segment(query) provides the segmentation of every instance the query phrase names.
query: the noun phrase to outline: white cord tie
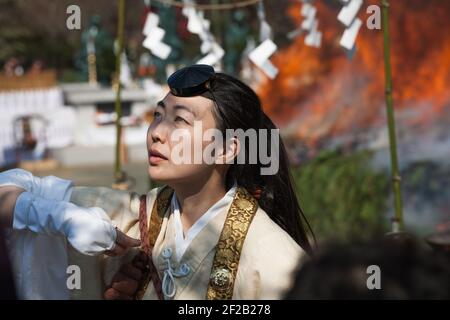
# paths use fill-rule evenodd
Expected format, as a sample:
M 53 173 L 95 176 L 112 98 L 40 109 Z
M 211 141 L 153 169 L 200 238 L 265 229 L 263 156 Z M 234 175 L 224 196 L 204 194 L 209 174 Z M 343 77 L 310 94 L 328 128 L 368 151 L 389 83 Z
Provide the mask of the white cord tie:
M 185 263 L 181 264 L 175 271 L 172 267 L 170 259 L 172 256 L 172 252 L 171 248 L 167 248 L 162 251 L 162 256 L 166 264 L 166 269 L 165 267 L 162 284 L 162 289 L 165 299 L 172 299 L 175 295 L 177 290 L 175 282 L 175 277 L 179 278 L 187 276 L 189 274 L 190 270 L 189 266 Z

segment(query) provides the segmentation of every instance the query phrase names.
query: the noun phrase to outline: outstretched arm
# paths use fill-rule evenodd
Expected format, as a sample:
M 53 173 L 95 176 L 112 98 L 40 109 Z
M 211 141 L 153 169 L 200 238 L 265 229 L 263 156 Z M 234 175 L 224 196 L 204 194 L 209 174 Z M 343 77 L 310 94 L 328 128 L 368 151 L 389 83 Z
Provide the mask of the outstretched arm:
M 111 225 L 109 218 L 101 208 L 82 208 L 68 202 L 44 199 L 15 186 L 2 186 L 0 190 L 0 225 L 6 228 L 21 230 L 30 230 L 37 233 L 44 234 L 64 235 L 74 248 L 84 254 L 93 255 L 103 253 L 113 256 L 124 254 L 129 247 L 136 247 L 140 245 L 140 241 L 129 237 Z
M 69 201 L 74 186 L 72 181 L 53 176 L 47 176 L 42 178 L 34 176 L 33 174 L 25 170 L 16 168 L 9 170 L 0 173 L 0 187 L 7 186 L 13 186 L 17 187 L 43 198 L 52 200 Z

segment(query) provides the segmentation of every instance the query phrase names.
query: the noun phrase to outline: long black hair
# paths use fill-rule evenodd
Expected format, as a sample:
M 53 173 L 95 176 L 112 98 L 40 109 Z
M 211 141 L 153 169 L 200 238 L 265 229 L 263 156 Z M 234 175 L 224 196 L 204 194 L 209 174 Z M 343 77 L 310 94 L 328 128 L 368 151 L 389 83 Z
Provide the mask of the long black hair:
M 261 193 L 258 202 L 260 207 L 268 214 L 270 218 L 289 234 L 308 254 L 313 255 L 312 246 L 308 237 L 308 231 L 314 239 L 314 235 L 302 211 L 293 186 L 293 181 L 289 169 L 289 163 L 285 147 L 280 136 L 279 143 L 279 168 L 277 173 L 273 175 L 261 175 L 261 168 L 265 166 L 260 161 L 259 156 L 256 164 L 251 164 L 249 160 L 249 148 L 245 147 L 245 164 L 233 163 L 228 170 L 226 180 L 229 187 L 234 181 L 251 192 L 260 189 Z M 231 76 L 221 73 L 216 73 L 215 78 L 210 81 L 210 90 L 203 94 L 214 101 L 214 116 L 219 130 L 224 132 L 228 129 L 241 130 L 255 129 L 258 133 L 259 129 L 267 129 L 267 144 L 269 152 L 274 152 L 270 150 L 271 140 L 271 129 L 276 129 L 276 127 L 268 116 L 263 111 L 260 100 L 254 91 L 241 81 Z M 258 135 L 258 148 L 260 144 L 259 139 L 264 137 Z

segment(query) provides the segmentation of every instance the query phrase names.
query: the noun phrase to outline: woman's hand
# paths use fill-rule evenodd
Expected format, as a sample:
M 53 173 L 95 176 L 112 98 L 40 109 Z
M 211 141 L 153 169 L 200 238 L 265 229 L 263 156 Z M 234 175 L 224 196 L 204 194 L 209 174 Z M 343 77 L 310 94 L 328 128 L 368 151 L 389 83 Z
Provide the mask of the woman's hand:
M 141 244 L 140 240 L 135 239 L 128 236 L 118 229 L 116 227 L 116 237 L 115 246 L 110 250 L 104 253 L 110 256 L 120 256 L 124 254 L 128 251 L 129 248 L 133 247 L 137 247 Z

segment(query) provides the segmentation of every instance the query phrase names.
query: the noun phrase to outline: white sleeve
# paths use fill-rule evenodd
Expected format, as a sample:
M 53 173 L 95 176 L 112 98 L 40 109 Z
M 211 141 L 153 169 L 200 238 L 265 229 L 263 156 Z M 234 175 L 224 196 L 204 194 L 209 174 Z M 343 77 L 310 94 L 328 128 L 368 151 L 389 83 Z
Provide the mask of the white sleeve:
M 70 199 L 73 188 L 73 181 L 63 179 L 53 176 L 49 176 L 42 178 L 36 177 L 28 171 L 21 169 L 12 169 L 1 173 L 0 174 L 0 186 L 14 186 L 19 187 L 33 194 L 49 200 L 54 200 L 67 201 Z
M 54 235 L 61 235 L 67 238 L 67 239 L 73 247 L 83 254 L 92 255 L 100 254 L 107 250 L 111 250 L 114 247 L 116 239 L 116 232 L 109 218 L 103 210 L 104 209 L 94 207 L 86 208 L 81 207 L 69 202 L 44 199 L 28 192 L 24 192 L 17 198 L 14 212 L 13 229 L 20 230 L 29 230 L 39 234 Z
M 73 191 L 74 185 L 72 181 L 63 179 L 53 176 L 47 176 L 41 179 L 41 189 L 40 196 L 44 198 L 52 200 L 56 200 L 69 201 L 71 197 Z

